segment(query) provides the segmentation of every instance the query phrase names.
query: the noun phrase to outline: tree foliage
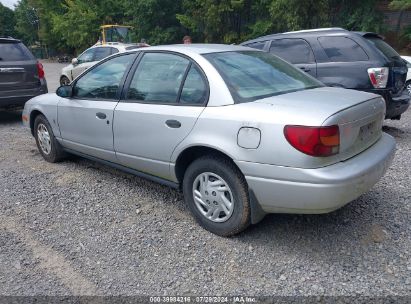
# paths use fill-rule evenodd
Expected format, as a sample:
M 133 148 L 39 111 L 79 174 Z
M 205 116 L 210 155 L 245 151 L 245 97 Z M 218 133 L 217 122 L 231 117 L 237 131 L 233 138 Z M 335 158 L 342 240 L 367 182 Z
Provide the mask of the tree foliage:
M 15 31 L 14 29 L 16 21 L 15 20 L 15 16 L 13 11 L 7 7 L 3 6 L 0 2 L 0 37 L 16 36 L 15 35 Z
M 19 36 L 28 42 L 39 40 L 53 48 L 69 51 L 81 51 L 97 41 L 99 36 L 99 25 L 114 23 L 132 25 L 135 43 L 144 38 L 151 44 L 181 43 L 183 35 L 191 35 L 194 42 L 237 43 L 252 38 L 267 34 L 293 30 L 335 26 L 343 27 L 350 30 L 381 31 L 383 22 L 382 15 L 376 9 L 377 0 L 257 0 L 20 0 L 15 11 L 16 24 L 15 29 Z M 403 9 L 411 6 L 411 0 L 394 0 L 391 6 Z M 5 27 L 0 28 L 5 32 Z
M 34 7 L 29 3 L 29 0 L 21 0 L 19 4 L 16 8 L 14 12 L 16 21 L 15 30 L 16 34 L 19 38 L 23 40 L 26 45 L 33 45 L 38 40 L 38 33 L 39 19 L 38 14 Z

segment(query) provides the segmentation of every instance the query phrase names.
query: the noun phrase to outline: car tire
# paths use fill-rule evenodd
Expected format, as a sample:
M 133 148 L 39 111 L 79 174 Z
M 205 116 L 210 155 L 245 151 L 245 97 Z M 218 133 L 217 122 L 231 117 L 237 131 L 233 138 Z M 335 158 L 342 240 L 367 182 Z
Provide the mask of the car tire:
M 405 88 L 409 95 L 411 95 L 411 82 L 410 80 L 405 83 Z
M 217 235 L 228 237 L 239 233 L 247 228 L 250 224 L 250 201 L 248 191 L 248 187 L 244 177 L 237 167 L 230 161 L 218 156 L 206 156 L 193 161 L 186 170 L 183 182 L 183 190 L 185 202 L 199 224 L 207 230 Z
M 55 163 L 63 160 L 66 155 L 60 144 L 58 142 L 55 137 L 52 129 L 49 123 L 46 118 L 42 115 L 38 115 L 35 119 L 34 126 L 34 135 L 38 149 L 41 154 L 46 161 L 51 163 Z
M 71 82 L 68 77 L 64 76 L 63 75 L 60 79 L 60 85 L 63 86 L 69 85 Z

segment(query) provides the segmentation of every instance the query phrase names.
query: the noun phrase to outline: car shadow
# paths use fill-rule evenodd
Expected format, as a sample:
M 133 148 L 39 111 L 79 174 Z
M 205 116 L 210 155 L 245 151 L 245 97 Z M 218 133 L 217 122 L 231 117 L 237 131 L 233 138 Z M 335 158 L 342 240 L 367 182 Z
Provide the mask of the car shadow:
M 251 227 L 234 238 L 238 241 L 244 243 L 264 252 L 272 252 L 279 248 L 286 253 L 302 259 L 311 260 L 315 263 L 325 263 L 334 264 L 344 262 L 347 267 L 355 267 L 362 262 L 362 257 L 368 253 L 377 251 L 380 245 L 389 246 L 393 241 L 389 236 L 396 228 L 389 223 L 396 223 L 395 215 L 387 212 L 388 208 L 382 204 L 383 199 L 381 193 L 388 197 L 395 197 L 395 193 L 388 187 L 381 184 L 379 188 L 375 188 L 342 208 L 329 214 L 317 215 L 269 214 L 259 223 Z
M 389 134 L 394 137 L 400 137 L 405 133 L 406 133 L 405 131 L 400 129 L 396 127 L 384 125 L 383 127 L 383 131 Z
M 10 110 L 8 111 L 0 110 L 0 125 L 3 124 L 8 124 L 12 123 L 21 122 L 21 120 L 22 110 Z

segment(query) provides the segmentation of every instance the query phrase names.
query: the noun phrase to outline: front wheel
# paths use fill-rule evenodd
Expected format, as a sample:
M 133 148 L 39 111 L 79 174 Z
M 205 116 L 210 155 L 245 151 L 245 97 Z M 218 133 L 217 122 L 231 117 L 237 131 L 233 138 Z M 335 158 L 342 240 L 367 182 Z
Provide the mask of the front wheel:
M 215 234 L 222 236 L 232 236 L 246 229 L 250 224 L 250 205 L 247 185 L 243 175 L 233 163 L 220 157 L 208 156 L 195 160 L 188 168 L 185 174 L 183 182 L 183 189 L 185 201 L 198 223 L 207 230 Z
M 54 135 L 51 127 L 45 116 L 41 115 L 38 115 L 35 120 L 34 125 L 34 134 L 37 146 L 41 154 L 46 161 L 53 163 L 60 161 L 64 158 L 65 154 L 63 150 Z

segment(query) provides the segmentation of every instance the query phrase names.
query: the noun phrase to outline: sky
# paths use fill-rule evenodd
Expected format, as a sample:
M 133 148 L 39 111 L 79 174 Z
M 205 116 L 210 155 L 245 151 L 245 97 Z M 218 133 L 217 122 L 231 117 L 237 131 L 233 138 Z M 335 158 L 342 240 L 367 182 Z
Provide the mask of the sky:
M 3 5 L 8 7 L 12 9 L 14 9 L 14 5 L 17 4 L 18 0 L 0 0 L 0 1 Z

